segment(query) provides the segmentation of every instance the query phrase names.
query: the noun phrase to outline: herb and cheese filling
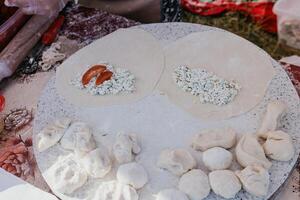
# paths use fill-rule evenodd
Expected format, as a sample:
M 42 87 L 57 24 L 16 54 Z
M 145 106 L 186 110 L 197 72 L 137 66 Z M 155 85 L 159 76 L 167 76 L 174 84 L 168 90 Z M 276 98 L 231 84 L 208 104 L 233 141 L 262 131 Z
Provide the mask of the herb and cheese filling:
M 83 75 L 86 70 L 79 74 L 73 79 L 69 83 L 79 89 L 85 90 L 89 93 L 93 95 L 102 95 L 100 96 L 112 94 L 115 95 L 121 93 L 131 93 L 135 91 L 135 77 L 129 70 L 122 68 L 116 68 L 111 65 L 105 64 L 105 65 L 109 71 L 113 72 L 113 74 L 110 80 L 108 80 L 104 81 L 101 85 L 96 86 L 95 81 L 96 81 L 96 77 L 92 78 L 90 82 L 86 85 L 84 86 L 81 81 Z
M 178 87 L 187 92 L 191 93 L 191 94 L 199 97 L 201 103 L 209 103 L 220 106 L 225 105 L 229 103 L 234 100 L 238 93 L 241 87 L 237 82 L 233 81 L 229 81 L 219 77 L 216 75 L 207 71 L 208 70 L 198 68 L 196 69 L 191 69 L 185 66 L 179 66 L 174 70 L 173 74 L 173 78 Z

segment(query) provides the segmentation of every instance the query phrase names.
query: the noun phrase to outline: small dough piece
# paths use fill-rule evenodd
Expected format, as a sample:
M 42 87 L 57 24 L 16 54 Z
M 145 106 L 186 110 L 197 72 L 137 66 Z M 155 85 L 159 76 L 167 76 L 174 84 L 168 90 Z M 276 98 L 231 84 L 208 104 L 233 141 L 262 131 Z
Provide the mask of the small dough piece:
M 191 154 L 191 153 L 184 149 L 178 148 L 180 149 L 166 149 L 161 152 L 158 159 L 157 164 L 158 167 L 162 168 L 167 170 L 175 175 L 180 176 L 186 172 L 196 167 L 196 161 L 192 155 Z
M 264 151 L 262 147 L 259 143 L 254 135 L 250 134 L 245 134 L 240 140 L 237 145 L 235 150 L 236 152 L 236 157 L 239 164 L 244 167 L 255 164 L 260 164 L 267 169 L 271 168 L 272 163 L 266 158 Z
M 109 173 L 112 167 L 112 162 L 108 151 L 105 147 L 101 147 L 91 151 L 88 153 L 82 158 L 81 162 L 83 166 L 89 175 L 94 178 L 101 178 L 105 176 L 105 175 Z
M 233 157 L 231 153 L 225 149 L 220 147 L 216 147 L 209 149 L 202 153 L 202 159 L 204 163 L 204 164 L 208 169 L 212 171 L 215 170 L 220 170 L 229 168 L 232 162 Z
M 128 163 L 133 161 L 134 159 L 134 155 L 140 153 L 141 149 L 139 145 L 138 146 L 137 136 L 134 134 L 128 134 L 118 133 L 116 137 L 116 140 L 113 146 L 113 153 L 115 158 L 119 164 Z
M 39 152 L 40 152 L 44 151 L 57 143 L 63 136 L 65 132 L 71 123 L 71 119 L 67 118 L 63 118 L 55 121 L 54 123 L 47 126 L 37 135 L 37 147 Z
M 87 174 L 85 170 L 79 165 L 72 154 L 69 155 L 64 157 L 59 157 L 57 161 L 46 171 L 43 175 L 45 179 L 53 191 L 69 195 L 71 194 L 77 189 L 81 187 L 86 183 L 87 179 Z
M 193 169 L 185 174 L 180 178 L 178 188 L 183 192 L 187 194 L 190 199 L 191 200 L 199 200 L 203 199 L 209 195 L 210 191 L 210 186 L 208 177 L 202 170 L 198 169 Z
M 192 142 L 192 146 L 195 150 L 199 150 L 204 151 L 210 148 L 215 147 L 222 147 L 226 149 L 233 147 L 236 142 L 236 133 L 234 129 L 230 128 L 226 128 L 222 129 L 216 129 L 204 130 L 194 136 Z
M 254 164 L 256 165 L 251 165 L 246 167 L 246 168 L 241 171 L 237 171 L 236 174 L 239 178 L 241 182 L 244 189 L 251 194 L 257 196 L 261 197 L 266 195 L 268 191 L 269 185 L 269 174 L 267 170 L 263 167 L 260 165 Z
M 132 187 L 128 185 L 123 184 L 116 181 L 108 181 L 110 182 L 105 182 L 101 183 L 96 192 L 94 196 L 94 197 L 88 199 L 91 200 L 138 200 L 138 195 L 135 189 Z
M 235 174 L 235 173 L 229 170 L 218 170 L 209 173 L 209 179 L 212 190 L 218 195 L 219 195 L 227 199 L 232 198 L 234 198 L 236 194 L 240 191 L 242 186 L 238 178 Z
M 157 194 L 156 199 L 157 200 L 189 200 L 186 194 L 182 192 L 179 190 L 172 188 L 170 189 L 166 189 L 162 190 Z
M 274 160 L 283 161 L 288 161 L 294 157 L 295 151 L 290 135 L 282 131 L 275 131 L 271 132 L 267 132 L 267 139 L 263 146 L 265 152 L 268 157 Z
M 283 114 L 287 109 L 287 104 L 283 102 L 278 100 L 276 101 L 270 102 L 267 106 L 267 108 L 266 113 L 265 113 L 263 118 L 262 123 L 257 133 L 258 136 L 264 138 L 268 137 L 267 136 L 266 133 L 271 131 L 275 131 L 279 120 Z
M 143 187 L 148 181 L 148 176 L 146 171 L 143 166 L 135 162 L 131 162 L 133 163 L 122 164 L 124 165 L 119 166 L 117 173 L 117 180 L 121 183 L 129 185 L 136 189 L 139 189 Z
M 71 124 L 71 125 L 61 140 L 61 146 L 65 149 L 74 151 L 77 156 L 82 157 L 87 153 L 96 148 L 96 143 L 92 134 L 90 128 L 86 123 L 82 122 L 76 122 Z

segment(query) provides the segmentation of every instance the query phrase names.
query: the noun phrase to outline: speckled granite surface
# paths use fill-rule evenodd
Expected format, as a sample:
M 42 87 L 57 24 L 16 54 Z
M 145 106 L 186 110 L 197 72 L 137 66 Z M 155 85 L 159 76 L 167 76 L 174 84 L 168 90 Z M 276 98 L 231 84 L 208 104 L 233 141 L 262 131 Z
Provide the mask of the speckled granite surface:
M 185 122 L 183 123 L 175 123 L 169 124 L 174 130 L 183 130 L 187 132 L 193 132 L 206 125 L 193 118 L 168 104 L 164 98 L 159 95 L 152 95 L 141 101 L 123 107 L 101 108 L 92 109 L 74 107 L 59 96 L 56 91 L 54 84 L 55 81 L 53 77 L 45 88 L 39 101 L 37 113 L 35 120 L 34 135 L 46 124 L 54 119 L 58 116 L 70 116 L 76 119 L 84 119 L 89 117 L 92 125 L 96 126 L 97 129 L 101 129 L 101 126 L 95 122 L 106 119 L 101 114 L 110 113 L 111 117 L 118 121 L 118 117 L 113 113 L 122 113 L 129 118 L 134 116 L 136 111 L 133 107 L 142 112 L 136 120 L 142 120 L 147 116 L 151 115 L 152 117 L 163 115 L 163 113 L 170 113 L 164 117 L 169 120 L 163 122 L 167 125 L 170 121 Z M 227 120 L 210 123 L 209 126 L 213 126 L 230 125 L 235 128 L 240 132 L 251 132 L 255 131 L 259 123 L 260 117 L 264 111 L 266 105 L 269 100 L 280 99 L 286 101 L 289 107 L 288 113 L 282 122 L 281 128 L 291 134 L 293 141 L 297 148 L 297 153 L 292 161 L 286 162 L 273 162 L 273 166 L 270 170 L 271 178 L 271 182 L 268 195 L 265 199 L 271 198 L 286 180 L 292 171 L 297 160 L 300 149 L 300 135 L 298 130 L 300 130 L 300 112 L 299 98 L 296 91 L 287 75 L 278 63 L 273 60 L 272 61 L 277 73 L 273 80 L 263 101 L 256 108 L 244 115 Z M 209 30 L 212 28 L 203 26 L 183 23 L 175 23 L 171 24 L 163 24 L 143 25 L 142 28 L 150 32 L 156 37 L 165 45 L 192 32 Z M 54 148 L 50 151 L 41 154 L 36 153 L 38 163 L 41 170 L 47 169 L 61 151 Z M 258 199 L 244 192 L 240 192 L 235 199 Z M 208 199 L 221 199 L 211 193 Z M 80 190 L 75 196 L 80 197 L 84 195 Z M 115 125 L 121 129 L 122 125 Z M 108 124 L 113 123 L 108 121 Z M 182 138 L 183 142 L 186 139 Z

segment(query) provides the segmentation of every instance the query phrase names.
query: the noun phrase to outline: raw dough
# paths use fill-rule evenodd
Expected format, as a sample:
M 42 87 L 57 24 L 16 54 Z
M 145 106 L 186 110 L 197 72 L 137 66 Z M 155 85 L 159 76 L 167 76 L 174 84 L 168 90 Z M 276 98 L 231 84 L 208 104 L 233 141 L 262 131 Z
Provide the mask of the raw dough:
M 267 170 L 263 167 L 260 165 L 254 164 L 256 165 L 251 165 L 246 167 L 246 168 L 241 171 L 237 171 L 236 174 L 239 178 L 242 184 L 244 189 L 251 194 L 257 196 L 261 197 L 266 195 L 268 191 L 269 183 L 269 174 Z
M 250 134 L 245 134 L 239 141 L 237 145 L 235 151 L 236 153 L 236 157 L 239 164 L 244 167 L 255 164 L 260 164 L 267 169 L 271 168 L 272 163 L 266 158 L 264 151 L 262 147 L 259 143 L 254 135 Z
M 47 170 L 43 173 L 43 176 L 53 191 L 69 195 L 82 186 L 86 183 L 87 179 L 87 174 L 84 169 L 80 167 L 80 166 L 75 159 L 73 155 L 69 155 L 64 157 L 59 157 L 57 161 Z
M 270 102 L 267 106 L 266 113 L 265 113 L 263 118 L 262 123 L 257 133 L 258 136 L 264 138 L 268 137 L 267 136 L 266 133 L 271 131 L 275 131 L 279 120 L 283 114 L 287 110 L 287 106 L 284 102 L 280 101 L 277 100 L 277 101 Z
M 65 149 L 74 151 L 77 156 L 81 157 L 85 155 L 87 153 L 96 148 L 96 144 L 90 128 L 86 123 L 82 122 L 73 122 L 63 137 L 60 142 L 62 147 Z
M 105 175 L 109 173 L 112 167 L 112 163 L 108 150 L 104 147 L 103 146 L 101 147 L 91 151 L 84 156 L 81 161 L 82 164 L 85 169 L 90 176 L 94 178 L 101 178 L 105 176 Z
M 157 162 L 157 166 L 161 168 L 165 169 L 174 174 L 179 176 L 192 169 L 196 167 L 196 161 L 192 155 L 187 150 L 183 149 L 164 149 L 160 154 Z
M 212 171 L 215 170 L 220 170 L 229 168 L 232 162 L 233 157 L 231 153 L 225 149 L 220 147 L 216 147 L 209 149 L 204 152 L 203 151 L 202 158 L 204 164 L 208 169 Z
M 166 189 L 162 190 L 157 194 L 156 199 L 157 200 L 189 200 L 185 193 L 182 192 L 176 189 L 172 189 L 174 188 L 170 189 Z
M 267 139 L 263 146 L 265 153 L 268 157 L 274 160 L 283 161 L 288 161 L 294 157 L 295 151 L 291 137 L 286 133 L 282 131 L 272 131 L 274 132 L 269 132 L 265 135 L 267 135 Z
M 143 166 L 135 162 L 131 162 L 133 163 L 122 164 L 124 165 L 119 166 L 117 173 L 117 178 L 120 183 L 126 184 L 131 186 L 136 189 L 139 189 L 143 187 L 148 181 L 148 176 L 146 171 Z
M 199 169 L 194 169 L 185 174 L 180 178 L 178 187 L 181 191 L 186 193 L 190 199 L 191 200 L 199 200 L 203 199 L 208 196 L 210 192 L 210 188 L 208 176 L 201 170 Z
M 119 183 L 116 181 L 108 181 L 110 182 L 105 182 L 101 183 L 96 192 L 94 196 L 94 197 L 88 199 L 91 200 L 138 200 L 138 195 L 135 189 L 128 185 L 123 184 Z
M 192 140 L 192 146 L 195 150 L 199 150 L 204 151 L 210 148 L 215 147 L 222 147 L 226 149 L 231 148 L 236 142 L 236 133 L 234 129 L 230 128 L 225 128 L 223 129 L 215 129 L 203 130 L 198 134 L 195 135 Z
M 219 195 L 227 199 L 232 198 L 234 198 L 237 193 L 241 190 L 241 184 L 238 178 L 235 174 L 235 173 L 229 170 L 218 170 L 209 173 L 209 179 L 212 190 L 218 195 Z
M 157 84 L 164 68 L 164 54 L 160 44 L 152 35 L 141 29 L 120 29 L 98 40 L 78 51 L 67 59 L 57 70 L 56 77 L 56 87 L 60 95 L 61 95 L 67 100 L 76 105 L 83 106 L 99 106 L 118 105 L 132 102 L 143 98 L 151 93 Z M 99 61 L 106 61 L 117 67 L 121 67 L 129 70 L 136 78 L 136 91 L 132 93 L 115 95 L 95 96 L 87 93 L 86 91 L 75 88 L 70 82 L 78 73 L 80 73 L 89 66 L 96 65 Z
M 55 121 L 54 123 L 47 126 L 37 135 L 37 148 L 40 152 L 44 151 L 57 143 L 63 136 L 66 130 L 69 126 L 71 122 L 71 119 L 66 118 L 62 118 Z
M 169 45 L 165 48 L 166 68 L 160 81 L 158 87 L 161 91 L 167 94 L 170 100 L 194 116 L 206 120 L 225 119 L 245 113 L 257 105 L 263 98 L 270 82 L 275 74 L 275 71 L 272 65 L 270 56 L 260 50 L 254 45 L 248 41 L 228 32 L 220 31 L 207 31 L 201 32 L 193 33 Z M 233 102 L 223 106 L 218 106 L 210 104 L 201 104 L 200 100 L 195 96 L 183 91 L 174 83 L 172 75 L 175 68 L 182 65 L 191 68 L 203 68 L 227 80 L 235 80 L 240 84 L 242 88 Z M 222 47 L 226 47 L 225 51 Z
M 115 157 L 119 164 L 127 163 L 133 161 L 135 155 L 139 153 L 140 153 L 141 149 L 137 141 L 137 136 L 134 134 L 128 134 L 118 133 L 116 137 L 116 140 L 113 146 L 113 153 Z

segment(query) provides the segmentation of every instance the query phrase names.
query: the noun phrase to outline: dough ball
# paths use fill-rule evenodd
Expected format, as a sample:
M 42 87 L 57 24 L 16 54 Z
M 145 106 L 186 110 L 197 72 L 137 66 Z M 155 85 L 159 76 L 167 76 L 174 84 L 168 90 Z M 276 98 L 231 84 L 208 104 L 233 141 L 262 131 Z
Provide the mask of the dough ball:
M 143 187 L 148 181 L 148 176 L 146 171 L 143 166 L 135 162 L 131 162 L 133 163 L 129 163 L 121 165 L 118 169 L 117 174 L 117 179 L 120 183 L 127 184 L 131 186 L 136 189 L 139 189 Z
M 192 169 L 196 167 L 196 161 L 194 158 L 187 150 L 183 149 L 164 149 L 160 154 L 157 162 L 157 166 L 161 168 L 165 169 L 174 174 L 179 176 Z
M 124 134 L 120 133 L 116 136 L 116 140 L 113 146 L 113 153 L 115 157 L 115 158 L 119 164 L 128 163 L 133 161 L 135 155 L 139 153 L 140 153 L 141 149 L 139 145 L 138 144 L 137 138 L 135 134 Z
M 105 176 L 105 175 L 109 173 L 112 167 L 112 162 L 110 156 L 109 158 L 109 153 L 107 149 L 105 147 L 101 147 L 91 151 L 85 155 L 81 161 L 82 164 L 85 169 L 90 176 L 94 178 L 101 178 Z
M 65 133 L 65 132 L 71 123 L 71 119 L 66 118 L 62 118 L 57 120 L 53 123 L 45 127 L 37 136 L 37 147 L 38 151 L 42 152 L 59 142 L 59 141 L 63 136 Z
M 278 101 L 273 101 L 268 104 L 267 107 L 266 113 L 265 113 L 263 118 L 262 123 L 258 131 L 257 130 L 257 135 L 260 137 L 265 138 L 267 137 L 266 133 L 271 131 L 275 131 L 278 125 L 278 122 L 281 117 L 285 112 L 287 108 L 287 106 L 284 102 L 277 100 Z
M 291 137 L 286 133 L 282 131 L 275 131 L 267 133 L 267 138 L 266 142 L 263 145 L 264 150 L 267 156 L 272 159 L 280 161 L 288 161 L 294 157 L 295 151 L 292 141 Z
M 267 169 L 271 167 L 272 163 L 266 158 L 264 151 L 262 147 L 259 143 L 254 135 L 250 134 L 245 134 L 240 140 L 237 145 L 235 150 L 236 152 L 236 157 L 239 164 L 244 167 L 255 164 L 260 164 Z
M 199 169 L 194 169 L 185 174 L 180 178 L 178 188 L 183 192 L 187 194 L 190 199 L 191 200 L 199 200 L 203 199 L 208 196 L 210 192 L 210 188 L 208 176 L 201 170 Z
M 87 174 L 86 172 L 83 168 L 82 169 L 78 163 L 75 159 L 73 155 L 71 155 L 64 157 L 60 157 L 43 175 L 45 179 L 51 188 L 53 190 L 67 195 L 71 194 L 77 189 L 81 187 L 86 183 L 87 179 Z
M 220 170 L 229 168 L 232 162 L 233 157 L 231 153 L 225 149 L 220 147 L 216 147 L 209 149 L 204 152 L 203 151 L 202 157 L 204 164 L 208 169 L 212 171 L 215 170 Z
M 172 189 L 174 188 L 170 189 L 166 189 L 159 192 L 156 197 L 156 200 L 189 200 L 186 194 L 176 189 Z
M 138 195 L 135 189 L 132 187 L 131 186 L 119 183 L 116 181 L 111 181 L 107 182 L 102 182 L 98 188 L 95 194 L 92 198 L 88 198 L 91 200 L 138 200 Z
M 209 180 L 211 187 L 215 194 L 219 195 L 227 199 L 232 198 L 234 198 L 237 193 L 241 190 L 241 184 L 237 176 L 232 171 L 228 170 L 218 170 L 209 173 Z
M 61 146 L 65 149 L 74 151 L 77 156 L 81 157 L 85 155 L 87 153 L 96 148 L 96 143 L 93 136 L 90 128 L 86 123 L 82 122 L 76 122 L 71 124 L 71 125 L 61 140 Z
M 241 171 L 237 171 L 236 174 L 239 178 L 241 182 L 244 189 L 249 193 L 256 196 L 261 197 L 265 196 L 267 194 L 269 186 L 269 174 L 267 170 L 263 167 L 261 165 L 253 164 L 255 165 L 248 166 L 244 169 Z
M 236 131 L 231 128 L 227 128 L 223 129 L 218 129 L 204 130 L 194 136 L 192 142 L 192 146 L 195 150 L 199 150 L 204 151 L 210 148 L 215 147 L 222 147 L 226 149 L 230 148 L 235 145 L 236 139 Z

